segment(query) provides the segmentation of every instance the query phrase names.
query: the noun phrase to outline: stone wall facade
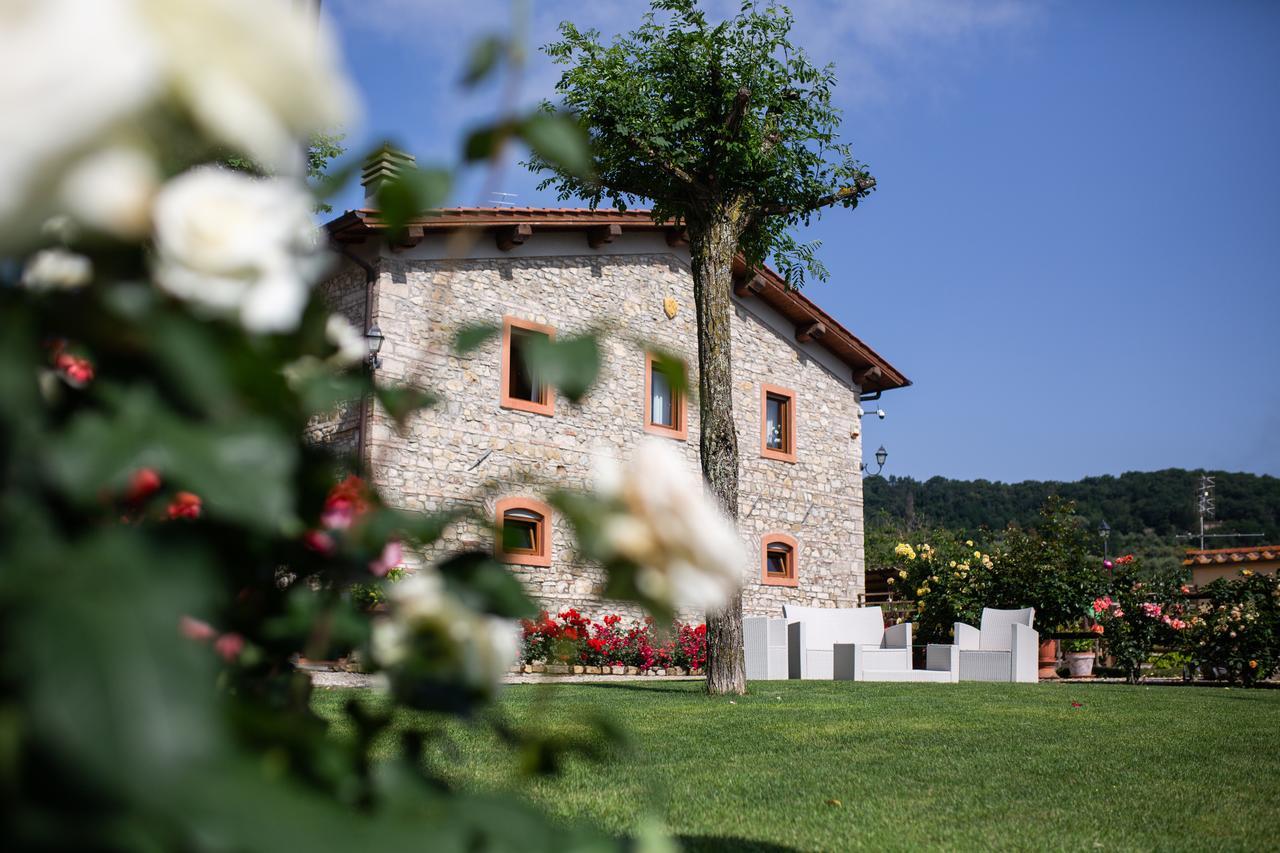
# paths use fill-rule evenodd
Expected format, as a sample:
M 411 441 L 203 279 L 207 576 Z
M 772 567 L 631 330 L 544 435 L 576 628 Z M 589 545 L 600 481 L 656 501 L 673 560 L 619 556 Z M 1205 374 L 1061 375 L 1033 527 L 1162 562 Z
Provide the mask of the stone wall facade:
M 697 356 L 693 287 L 686 253 L 657 239 L 621 238 L 604 251 L 590 251 L 580 237 L 561 246 L 543 243 L 537 255 L 525 248 L 444 262 L 444 247 L 427 241 L 409 252 L 378 251 L 368 324 L 377 323 L 386 336 L 380 380 L 418 384 L 442 394 L 442 403 L 413 417 L 404 435 L 380 412 L 370 412 L 365 452 L 368 473 L 390 502 L 407 510 L 430 511 L 461 502 L 492 516 L 498 498 L 539 495 L 547 486 L 588 486 L 599 454 L 623 455 L 644 436 L 646 344 L 684 357 L 695 393 Z M 815 344 L 796 343 L 793 327 L 766 305 L 749 297 L 736 301 L 733 320 L 734 400 L 740 447 L 740 529 L 750 556 L 743 568 L 745 613 L 780 616 L 783 601 L 820 606 L 853 606 L 864 585 L 863 517 L 859 391 L 849 378 L 849 369 Z M 463 357 L 451 351 L 455 332 L 476 323 L 500 325 L 506 316 L 552 326 L 560 336 L 602 330 L 603 368 L 596 386 L 577 406 L 557 397 L 552 417 L 500 407 L 501 341 L 496 338 Z M 601 570 L 576 556 L 569 531 L 553 519 L 551 567 L 513 567 L 550 611 L 570 605 L 588 614 L 629 608 L 600 600 Z M 784 387 L 796 393 L 797 462 L 791 463 L 761 457 L 761 383 Z M 762 536 L 784 533 L 798 541 L 796 587 L 762 585 Z M 466 547 L 491 548 L 490 532 L 480 526 L 460 524 L 439 545 L 443 553 Z M 356 302 L 352 288 L 364 295 L 363 272 L 353 268 L 328 284 L 328 297 L 345 311 Z M 687 440 L 672 439 L 694 472 L 698 469 L 698 416 L 696 398 L 687 404 Z M 674 299 L 675 317 L 664 311 Z
M 370 326 L 366 316 L 369 309 L 366 271 L 345 258 L 336 271 L 318 287 L 330 311 L 343 316 L 357 329 L 363 332 Z M 305 435 L 308 440 L 323 445 L 344 456 L 354 458 L 360 451 L 361 418 L 364 401 L 356 400 L 344 403 L 326 415 L 313 417 L 307 426 Z

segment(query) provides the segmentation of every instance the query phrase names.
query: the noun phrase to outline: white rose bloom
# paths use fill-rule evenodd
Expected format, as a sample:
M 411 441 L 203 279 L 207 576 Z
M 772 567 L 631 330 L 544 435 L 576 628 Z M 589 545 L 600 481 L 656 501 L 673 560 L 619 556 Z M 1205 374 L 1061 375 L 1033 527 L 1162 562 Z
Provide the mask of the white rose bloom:
M 62 249 L 55 248 L 41 250 L 31 257 L 23 271 L 21 281 L 24 286 L 36 290 L 75 289 L 86 285 L 92 279 L 92 265 L 88 257 Z
M 332 358 L 340 365 L 354 365 L 364 360 L 368 353 L 368 345 L 364 336 L 341 314 L 331 314 L 326 323 L 326 339 L 339 350 Z
M 310 4 L 281 0 L 0 0 L 0 52 L 7 71 L 0 79 L 0 187 L 0 247 L 21 245 L 32 236 L 30 225 L 56 212 L 61 175 L 79 160 L 144 128 L 162 107 L 173 106 L 190 115 L 211 141 L 243 153 L 271 171 L 302 172 L 302 139 L 349 120 L 354 100 L 349 82 L 339 70 L 333 40 L 326 25 L 310 13 Z
M 152 200 L 160 185 L 159 169 L 151 156 L 135 146 L 117 145 L 97 151 L 75 164 L 63 179 L 60 189 L 61 209 L 68 211 L 75 220 L 103 232 L 128 240 L 144 238 L 150 229 Z
M 378 619 L 373 626 L 372 651 L 375 660 L 383 667 L 395 668 L 412 654 L 415 636 L 432 636 L 432 647 L 439 649 L 439 638 L 447 638 L 453 646 L 450 660 L 438 661 L 443 665 L 453 664 L 464 683 L 481 690 L 492 690 L 519 656 L 519 635 L 516 623 L 473 611 L 446 591 L 441 577 L 433 570 L 425 568 L 388 588 L 389 615 Z
M 740 586 L 746 555 L 734 525 L 706 492 L 701 479 L 691 472 L 677 452 L 660 439 L 645 439 L 621 466 L 606 456 L 597 469 L 596 488 L 602 496 L 619 502 L 626 512 L 608 519 L 602 534 L 612 551 L 638 565 L 637 585 L 646 595 L 677 608 L 713 609 L 722 605 Z
M 200 125 L 214 139 L 243 152 L 270 171 L 301 171 L 302 160 L 298 139 L 349 120 L 355 101 L 352 88 L 339 67 L 337 48 L 325 20 L 312 14 L 312 4 L 283 0 L 133 0 L 126 5 L 133 6 L 163 56 L 163 74 Z
M 214 314 L 237 316 L 246 329 L 258 332 L 290 331 L 296 327 L 307 299 L 310 283 L 325 266 L 310 214 L 310 196 L 299 186 L 284 179 L 263 179 L 209 165 L 194 169 L 168 182 L 158 194 L 154 210 L 155 244 L 155 280 L 161 288 Z
M 0 173 L 0 245 L 16 245 L 32 235 L 28 223 L 42 221 L 53 212 L 53 188 L 68 165 L 157 97 L 162 87 L 157 48 L 133 14 L 124 14 L 120 0 L 0 0 L 0 56 L 5 57 L 5 72 L 0 79 Z

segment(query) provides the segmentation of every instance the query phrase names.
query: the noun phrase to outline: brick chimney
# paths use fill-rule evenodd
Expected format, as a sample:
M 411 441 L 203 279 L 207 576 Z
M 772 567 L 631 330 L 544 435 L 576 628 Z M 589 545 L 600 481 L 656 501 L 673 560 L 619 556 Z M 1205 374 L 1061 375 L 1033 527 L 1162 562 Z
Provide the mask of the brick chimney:
M 362 172 L 361 183 L 365 190 L 365 205 L 372 205 L 378 189 L 383 182 L 399 174 L 406 169 L 416 167 L 416 159 L 412 155 L 394 148 L 389 142 L 385 142 L 380 148 L 365 161 Z

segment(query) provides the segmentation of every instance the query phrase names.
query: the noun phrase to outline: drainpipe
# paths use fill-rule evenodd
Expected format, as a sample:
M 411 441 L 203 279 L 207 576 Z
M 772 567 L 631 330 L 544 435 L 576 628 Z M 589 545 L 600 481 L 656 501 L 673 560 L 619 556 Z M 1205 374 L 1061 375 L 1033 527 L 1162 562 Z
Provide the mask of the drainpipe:
M 370 328 L 372 320 L 373 300 L 373 288 L 377 273 L 375 267 L 351 252 L 342 244 L 331 240 L 330 244 L 335 252 L 354 263 L 365 272 L 365 295 L 364 328 L 362 334 Z M 366 472 L 366 437 L 369 425 L 370 395 L 366 392 L 361 398 L 359 411 L 357 455 L 357 475 L 364 476 Z M 372 374 L 373 367 L 366 358 L 365 369 Z

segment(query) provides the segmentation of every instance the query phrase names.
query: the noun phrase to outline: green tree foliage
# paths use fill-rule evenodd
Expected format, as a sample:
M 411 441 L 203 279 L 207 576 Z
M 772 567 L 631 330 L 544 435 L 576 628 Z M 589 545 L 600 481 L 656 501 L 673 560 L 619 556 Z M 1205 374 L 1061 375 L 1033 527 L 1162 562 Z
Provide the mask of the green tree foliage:
M 737 517 L 738 446 L 733 413 L 730 345 L 730 295 L 735 259 L 758 265 L 771 255 L 792 284 L 802 284 L 806 274 L 825 275 L 811 245 L 799 245 L 789 231 L 829 206 L 854 207 L 875 188 L 875 181 L 838 136 L 840 113 L 833 105 L 834 69 L 817 67 L 789 40 L 793 17 L 784 6 L 743 3 L 737 15 L 721 23 L 710 22 L 694 0 L 654 0 L 640 28 L 605 45 L 598 32 L 562 23 L 559 41 L 545 47 L 546 54 L 565 68 L 556 88 L 565 108 L 577 115 L 590 140 L 592 169 L 573 171 L 549 160 L 535 145 L 528 166 L 550 174 L 541 187 L 555 187 L 561 198 L 584 197 L 593 208 L 605 202 L 621 209 L 645 199 L 652 202 L 654 219 L 682 222 L 688 232 L 698 325 L 701 468 L 711 491 L 730 515 Z M 722 613 L 708 614 L 708 689 L 713 693 L 745 691 L 741 647 L 741 602 L 739 597 Z
M 1006 483 L 983 480 L 965 481 L 936 477 L 921 481 L 908 477 L 869 478 L 864 482 L 869 543 L 878 529 L 889 531 L 886 538 L 922 537 L 917 531 L 941 527 L 977 536 L 983 530 L 999 532 L 1009 525 L 1034 526 L 1041 506 L 1053 494 L 1075 502 L 1082 525 L 1094 532 L 1104 519 L 1111 526 L 1110 555 L 1133 553 L 1140 558 L 1145 571 L 1159 573 L 1184 572 L 1181 562 L 1186 549 L 1198 547 L 1198 541 L 1177 536 L 1198 529 L 1194 488 L 1200 476 L 1208 474 L 1216 477 L 1217 510 L 1213 533 L 1263 533 L 1268 543 L 1280 542 L 1280 477 L 1218 471 L 1168 469 L 1154 472 L 1130 472 L 1117 476 L 1089 477 L 1075 482 L 1037 481 Z M 1207 541 L 1208 547 L 1227 547 L 1262 543 L 1259 539 L 1216 538 Z M 1102 555 L 1103 543 L 1095 535 L 1092 550 Z

